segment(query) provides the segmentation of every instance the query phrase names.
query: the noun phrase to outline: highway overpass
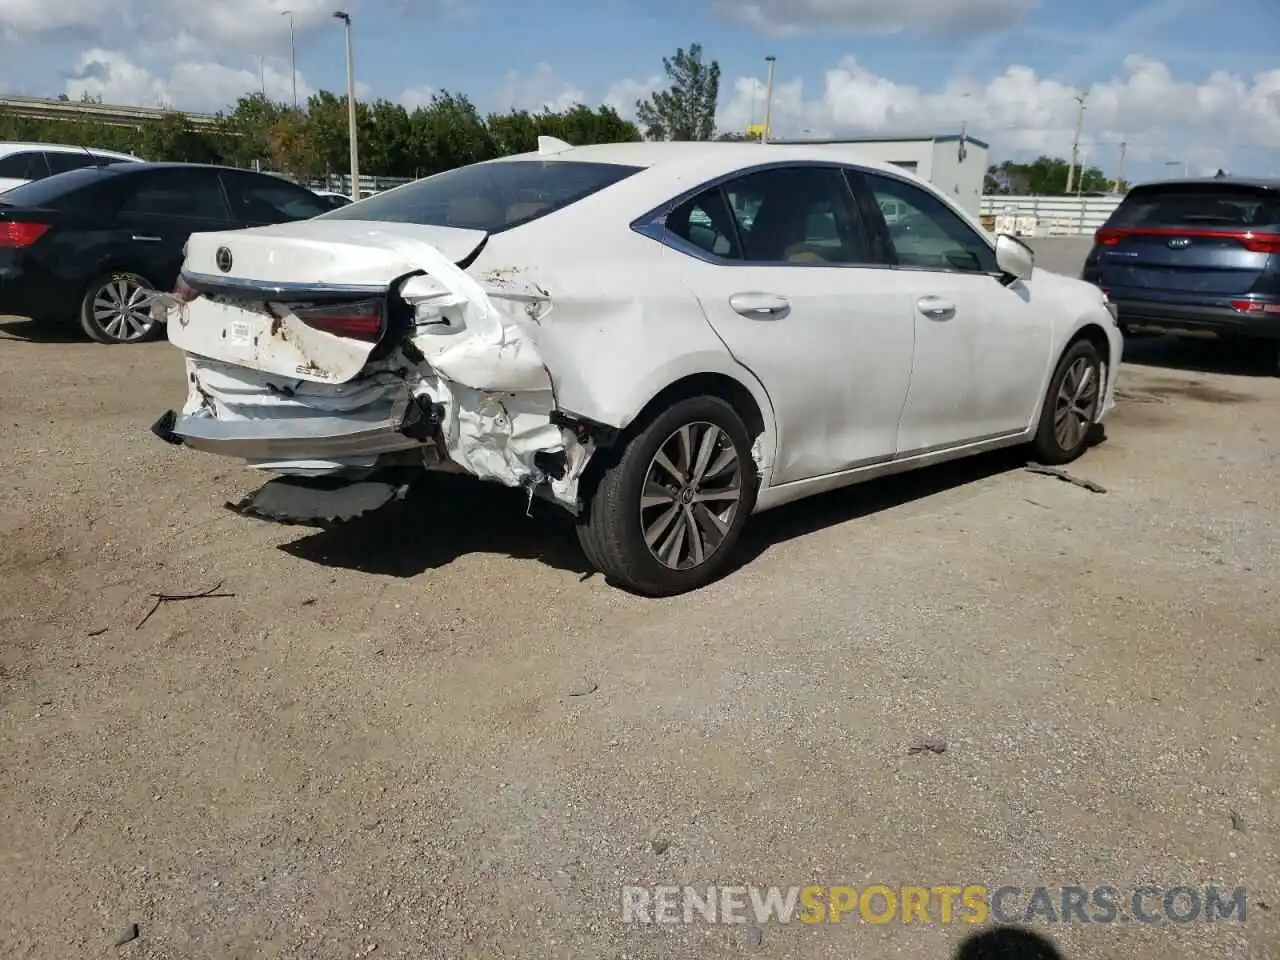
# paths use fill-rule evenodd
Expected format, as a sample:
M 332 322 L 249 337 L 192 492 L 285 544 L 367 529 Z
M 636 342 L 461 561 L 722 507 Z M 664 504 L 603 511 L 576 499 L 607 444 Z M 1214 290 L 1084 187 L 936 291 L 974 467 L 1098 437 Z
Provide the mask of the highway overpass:
M 20 96 L 1 96 L 0 101 L 0 112 L 15 116 L 46 120 L 92 121 L 120 126 L 140 127 L 146 121 L 159 119 L 174 111 L 156 107 L 142 107 Z M 212 114 L 183 112 L 192 126 L 197 128 L 214 126 L 218 118 Z

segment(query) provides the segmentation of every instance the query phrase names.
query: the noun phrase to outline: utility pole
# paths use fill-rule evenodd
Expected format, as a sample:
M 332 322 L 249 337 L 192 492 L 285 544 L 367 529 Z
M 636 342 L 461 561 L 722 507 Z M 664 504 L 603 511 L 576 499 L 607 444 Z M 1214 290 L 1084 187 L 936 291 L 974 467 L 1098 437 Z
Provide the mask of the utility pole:
M 292 10 L 283 10 L 282 15 L 288 16 L 289 20 L 291 63 L 291 71 L 293 106 L 295 112 L 298 108 L 297 83 L 296 48 L 295 39 L 294 18 Z
M 1075 182 L 1076 168 L 1079 156 L 1079 143 L 1082 131 L 1087 93 L 1083 93 L 1074 97 L 1078 105 L 1078 113 L 1075 134 L 1073 141 L 1071 159 L 1068 171 L 1066 187 L 1065 191 L 1067 195 L 1071 194 Z
M 359 177 L 358 150 L 358 133 L 351 25 L 351 18 L 348 12 L 337 11 L 332 15 L 343 22 L 345 27 L 348 98 L 348 114 L 350 157 L 350 172 L 352 200 L 357 201 L 361 199 Z
M 1114 192 L 1119 192 L 1123 178 L 1124 166 L 1126 157 L 1127 143 L 1122 141 L 1119 146 L 1119 159 L 1115 181 L 1113 186 Z
M 772 101 L 774 70 L 776 57 L 770 55 L 765 58 L 768 65 L 766 92 L 766 98 L 764 122 L 761 138 L 761 144 L 768 143 L 770 131 Z

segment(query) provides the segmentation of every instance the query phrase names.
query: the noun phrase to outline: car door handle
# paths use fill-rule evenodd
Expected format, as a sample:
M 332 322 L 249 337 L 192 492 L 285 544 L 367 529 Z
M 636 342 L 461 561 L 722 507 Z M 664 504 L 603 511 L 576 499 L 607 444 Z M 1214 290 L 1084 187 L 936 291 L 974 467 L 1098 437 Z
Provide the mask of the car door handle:
M 732 295 L 729 299 L 729 304 L 734 311 L 743 316 L 758 319 L 774 319 L 786 315 L 789 311 L 789 303 L 786 298 L 775 294 L 756 292 L 744 292 Z
M 925 315 L 935 319 L 944 319 L 954 314 L 956 309 L 954 304 L 939 297 L 929 296 L 917 300 L 917 309 Z
M 134 241 L 143 242 L 162 242 L 162 238 L 158 236 L 144 235 L 140 235 L 134 234 L 131 239 Z

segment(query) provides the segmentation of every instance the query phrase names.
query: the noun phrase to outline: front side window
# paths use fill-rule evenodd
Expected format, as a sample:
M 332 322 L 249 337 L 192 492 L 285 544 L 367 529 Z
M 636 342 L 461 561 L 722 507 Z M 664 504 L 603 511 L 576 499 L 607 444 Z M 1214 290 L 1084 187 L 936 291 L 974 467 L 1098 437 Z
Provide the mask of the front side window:
M 0 158 L 0 178 L 34 181 L 48 176 L 49 172 L 42 152 L 34 151 L 26 151 L 10 154 Z
M 891 177 L 867 172 L 860 174 L 884 217 L 893 253 L 899 266 L 923 269 L 962 272 L 996 272 L 994 251 L 980 236 L 942 201 L 919 187 Z
M 234 215 L 238 221 L 269 224 L 283 221 L 309 219 L 331 209 L 322 198 L 296 185 L 264 175 L 238 174 L 224 174 Z
M 128 187 L 120 212 L 125 214 L 182 219 L 195 219 L 226 222 L 230 220 L 229 212 L 216 171 L 163 169 L 129 177 Z
M 538 219 L 598 192 L 642 170 L 638 166 L 562 160 L 505 160 L 474 164 L 446 171 L 323 214 L 323 219 L 402 222 L 453 227 L 496 233 Z

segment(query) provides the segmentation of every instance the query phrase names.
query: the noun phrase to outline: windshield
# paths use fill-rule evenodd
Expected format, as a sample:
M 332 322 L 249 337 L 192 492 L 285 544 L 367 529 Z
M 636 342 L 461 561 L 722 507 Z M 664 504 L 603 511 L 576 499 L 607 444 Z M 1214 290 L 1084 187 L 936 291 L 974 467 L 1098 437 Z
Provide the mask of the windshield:
M 90 166 L 67 171 L 14 187 L 0 194 L 0 204 L 16 206 L 41 207 L 55 206 L 69 194 L 91 184 L 101 181 L 104 176 L 111 176 L 100 167 Z
M 1173 184 L 1133 189 L 1112 217 L 1107 226 L 1117 228 L 1176 227 L 1210 229 L 1256 229 L 1273 230 L 1280 226 L 1280 198 L 1264 190 L 1246 188 L 1235 185 Z
M 514 160 L 470 165 L 441 173 L 326 213 L 316 219 L 402 222 L 454 227 L 496 233 L 526 223 L 572 204 L 638 172 L 640 167 L 574 161 Z

